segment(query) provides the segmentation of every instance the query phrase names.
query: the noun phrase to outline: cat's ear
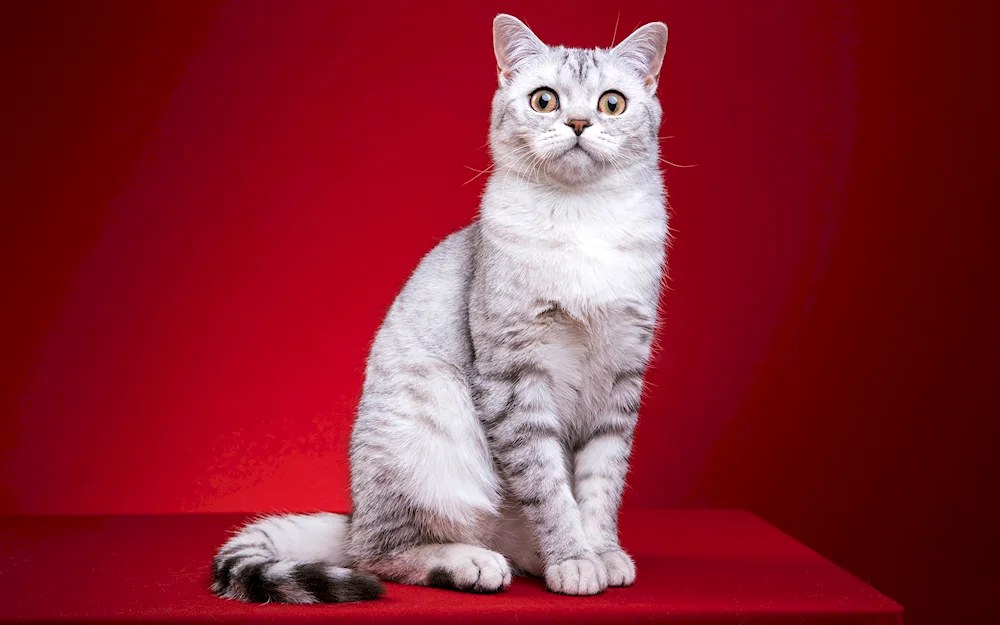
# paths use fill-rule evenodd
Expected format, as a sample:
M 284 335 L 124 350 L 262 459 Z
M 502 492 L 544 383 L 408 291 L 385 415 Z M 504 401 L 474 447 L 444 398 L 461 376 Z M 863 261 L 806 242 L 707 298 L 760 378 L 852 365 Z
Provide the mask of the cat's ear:
M 507 80 L 521 63 L 534 56 L 544 53 L 548 49 L 529 28 L 515 17 L 505 14 L 500 14 L 493 20 L 493 34 L 494 48 L 501 84 Z
M 667 26 L 661 22 L 654 22 L 645 25 L 634 32 L 619 44 L 613 48 L 612 53 L 636 69 L 645 80 L 647 87 L 654 88 L 657 82 L 665 53 L 668 36 Z

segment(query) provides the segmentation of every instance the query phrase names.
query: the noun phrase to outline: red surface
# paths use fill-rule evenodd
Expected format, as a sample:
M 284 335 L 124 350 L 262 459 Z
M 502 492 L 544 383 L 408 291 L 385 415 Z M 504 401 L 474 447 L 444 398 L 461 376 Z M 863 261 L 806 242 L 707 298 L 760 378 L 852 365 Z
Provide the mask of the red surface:
M 162 513 L 347 507 L 346 439 L 368 343 L 389 302 L 422 253 L 473 216 L 481 186 L 463 166 L 484 168 L 487 107 L 494 83 L 488 21 L 499 10 L 523 16 L 544 39 L 578 45 L 608 44 L 620 9 L 619 37 L 643 20 L 664 19 L 672 29 L 662 77 L 664 157 L 691 169 L 667 168 L 675 234 L 660 350 L 644 407 L 625 507 L 720 506 L 751 509 L 907 606 L 909 622 L 979 622 L 998 618 L 997 479 L 998 265 L 996 42 L 997 6 L 991 3 L 818 1 L 574 3 L 506 3 L 140 2 L 0 2 L 4 177 L 0 190 L 0 513 Z
M 11 518 L 0 519 L 0 562 L 9 563 L 0 575 L 5 600 L 0 601 L 0 622 L 19 619 L 60 620 L 146 620 L 196 622 L 254 622 L 307 619 L 340 622 L 369 621 L 394 622 L 402 617 L 437 622 L 521 623 L 541 621 L 553 623 L 609 622 L 721 623 L 813 623 L 871 625 L 902 624 L 901 608 L 875 590 L 752 515 L 733 511 L 634 511 L 623 519 L 623 543 L 636 557 L 638 576 L 636 585 L 587 598 L 558 596 L 545 592 L 541 580 L 517 578 L 507 592 L 487 596 L 388 584 L 386 594 L 378 601 L 334 606 L 250 605 L 216 598 L 207 591 L 210 559 L 224 533 L 242 519 L 233 515 Z

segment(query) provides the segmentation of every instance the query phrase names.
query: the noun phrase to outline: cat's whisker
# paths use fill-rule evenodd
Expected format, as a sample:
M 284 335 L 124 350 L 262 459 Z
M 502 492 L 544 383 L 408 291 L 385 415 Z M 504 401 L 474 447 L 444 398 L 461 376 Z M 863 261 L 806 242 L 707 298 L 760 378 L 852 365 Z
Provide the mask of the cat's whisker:
M 509 177 L 511 172 L 521 163 L 525 161 L 533 155 L 533 152 L 527 150 L 527 153 L 521 155 L 512 163 L 505 166 L 507 170 L 504 177 L 501 187 L 501 193 L 505 190 L 508 177 Z
M 522 175 L 518 176 L 519 187 L 522 186 L 525 181 L 530 179 L 533 173 L 535 164 L 539 158 L 537 154 L 533 154 L 530 158 L 527 164 L 527 172 Z
M 510 151 L 508 154 L 501 155 L 497 162 L 500 164 L 502 164 L 504 160 L 509 160 L 531 149 L 531 146 L 527 144 L 523 144 Z
M 535 158 L 531 159 L 531 164 L 526 179 L 530 181 L 533 176 L 536 183 L 541 181 L 540 176 L 542 172 L 541 170 L 541 166 L 545 161 L 545 157 L 542 155 L 535 155 Z
M 638 163 L 642 163 L 643 159 L 626 155 L 622 155 L 621 158 L 625 161 L 628 166 Z M 664 159 L 661 157 L 657 156 L 658 161 L 661 161 L 677 167 L 686 168 L 696 167 L 698 165 L 689 165 L 685 166 L 681 165 L 677 165 Z M 643 173 L 647 182 L 651 180 L 649 172 L 643 171 Z
M 541 167 L 546 163 L 547 159 L 547 155 L 541 155 L 533 159 L 529 173 L 529 177 L 533 175 L 536 182 L 540 182 Z
M 654 180 L 651 173 L 648 171 L 648 167 L 632 168 L 633 165 L 645 163 L 644 159 L 636 157 L 631 157 L 627 154 L 618 154 L 618 158 L 612 161 L 621 168 L 626 178 L 630 183 L 633 179 L 633 174 L 637 171 L 642 176 L 643 182 L 648 183 Z
M 483 175 L 492 171 L 495 170 L 496 165 L 494 164 L 483 170 L 478 170 L 474 168 L 467 166 L 463 166 L 472 171 L 479 172 L 473 177 L 465 182 L 460 186 L 464 186 L 474 181 Z
M 620 164 L 620 155 L 619 158 L 610 158 L 608 161 L 611 165 L 616 171 L 620 177 L 625 178 L 627 184 L 631 185 L 631 176 L 626 172 L 624 167 Z
M 666 159 L 659 157 L 659 161 L 677 168 L 693 168 L 698 166 L 698 164 L 686 165 L 682 165 L 674 163 Z
M 471 179 L 465 182 L 462 186 L 471 183 L 485 173 L 496 171 L 498 166 L 505 164 L 505 161 L 509 161 L 519 155 L 521 155 L 530 150 L 531 146 L 526 144 L 517 147 L 508 154 L 501 155 L 499 159 L 493 163 L 485 170 L 479 170 L 466 166 L 469 169 L 480 172 Z

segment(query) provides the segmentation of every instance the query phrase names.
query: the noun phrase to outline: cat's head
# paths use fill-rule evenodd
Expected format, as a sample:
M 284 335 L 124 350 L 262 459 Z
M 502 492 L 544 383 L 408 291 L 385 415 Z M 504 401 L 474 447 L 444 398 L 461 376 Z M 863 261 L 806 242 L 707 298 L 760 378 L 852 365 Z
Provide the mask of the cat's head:
M 546 45 L 524 24 L 512 16 L 500 14 L 493 22 L 494 44 L 500 82 L 492 104 L 490 145 L 498 170 L 511 170 L 515 175 L 562 186 L 579 185 L 638 167 L 656 168 L 661 108 L 656 96 L 657 81 L 667 42 L 667 26 L 660 22 L 644 25 L 612 49 L 580 49 Z

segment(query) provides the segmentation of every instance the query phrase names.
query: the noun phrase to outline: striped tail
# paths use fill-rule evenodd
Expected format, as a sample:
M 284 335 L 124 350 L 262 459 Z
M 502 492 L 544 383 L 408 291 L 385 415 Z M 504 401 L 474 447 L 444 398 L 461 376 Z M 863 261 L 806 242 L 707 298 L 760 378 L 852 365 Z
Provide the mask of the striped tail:
M 383 586 L 375 576 L 345 568 L 344 547 L 350 516 L 321 513 L 310 515 L 288 515 L 263 517 L 243 527 L 222 547 L 214 558 L 212 591 L 220 597 L 258 603 L 336 603 L 375 599 L 383 593 Z

